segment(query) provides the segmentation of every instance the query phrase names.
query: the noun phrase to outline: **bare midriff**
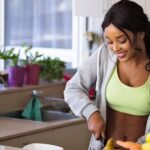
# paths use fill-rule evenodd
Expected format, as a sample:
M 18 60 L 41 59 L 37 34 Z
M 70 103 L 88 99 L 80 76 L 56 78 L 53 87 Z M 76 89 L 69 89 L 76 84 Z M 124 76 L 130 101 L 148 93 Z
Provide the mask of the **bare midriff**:
M 107 119 L 106 132 L 105 143 L 109 138 L 113 137 L 116 142 L 116 140 L 131 141 L 136 142 L 140 136 L 141 137 L 145 133 L 145 129 L 148 116 L 137 116 L 128 114 L 115 111 L 108 107 L 107 110 Z M 120 148 L 116 145 L 115 143 L 115 147 Z

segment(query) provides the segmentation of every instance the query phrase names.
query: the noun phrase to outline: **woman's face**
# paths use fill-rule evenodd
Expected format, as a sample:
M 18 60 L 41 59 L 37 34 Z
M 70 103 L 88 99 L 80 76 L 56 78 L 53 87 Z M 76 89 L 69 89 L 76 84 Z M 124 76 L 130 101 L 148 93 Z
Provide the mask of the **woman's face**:
M 107 44 L 109 49 L 110 49 L 116 54 L 119 61 L 121 62 L 125 62 L 133 58 L 135 58 L 139 55 L 136 54 L 140 52 L 139 51 L 134 49 L 131 43 L 138 43 L 140 42 L 141 44 L 141 38 L 138 34 L 137 37 L 136 41 L 134 41 L 134 37 L 132 33 L 129 31 L 125 30 L 126 34 L 127 32 L 128 37 L 120 30 L 112 24 L 109 25 L 109 26 L 105 28 L 104 33 L 105 40 Z M 139 44 L 136 45 L 136 46 L 137 47 Z

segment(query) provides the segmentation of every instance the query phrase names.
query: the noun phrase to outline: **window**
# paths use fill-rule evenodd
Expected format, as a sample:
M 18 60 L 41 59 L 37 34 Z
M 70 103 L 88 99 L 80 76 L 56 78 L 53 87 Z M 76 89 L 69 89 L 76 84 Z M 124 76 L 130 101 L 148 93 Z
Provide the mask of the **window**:
M 26 42 L 27 44 L 31 44 L 35 47 L 55 48 L 70 49 L 72 48 L 72 5 L 71 0 L 5 0 L 5 34 L 5 45 L 19 46 L 23 43 Z
M 76 47 L 78 40 L 73 39 L 77 37 L 78 27 L 78 23 L 77 18 L 73 16 L 72 10 L 73 0 L 0 0 L 0 7 L 2 12 L 0 16 L 0 20 L 5 24 L 0 25 L 0 30 L 5 32 L 0 32 L 0 37 L 2 37 L 0 43 L 1 45 L 10 46 L 21 46 L 23 43 L 32 44 L 35 50 L 37 50 L 47 56 L 53 57 L 57 57 L 69 63 L 69 67 L 76 67 L 78 63 L 77 52 L 78 51 Z

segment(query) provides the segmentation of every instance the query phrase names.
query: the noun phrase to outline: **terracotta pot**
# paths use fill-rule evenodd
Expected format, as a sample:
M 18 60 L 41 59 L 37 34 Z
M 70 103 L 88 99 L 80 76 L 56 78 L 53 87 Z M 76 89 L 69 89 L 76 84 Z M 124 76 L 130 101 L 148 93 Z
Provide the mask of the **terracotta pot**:
M 24 83 L 27 85 L 37 85 L 39 83 L 40 73 L 40 65 L 38 64 L 28 64 L 27 66 L 26 64 L 25 71 L 25 76 Z
M 14 67 L 10 67 L 7 69 L 8 75 L 8 86 L 14 86 L 18 87 L 23 86 L 24 82 L 24 80 L 25 68 L 24 67 L 16 66 Z

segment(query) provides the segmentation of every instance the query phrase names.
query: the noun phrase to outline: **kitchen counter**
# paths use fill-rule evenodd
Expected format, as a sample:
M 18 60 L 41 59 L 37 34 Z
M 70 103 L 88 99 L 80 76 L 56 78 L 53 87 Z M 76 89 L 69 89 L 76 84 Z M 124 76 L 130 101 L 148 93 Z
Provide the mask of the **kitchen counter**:
M 20 148 L 12 147 L 8 146 L 0 145 L 0 150 L 23 150 Z
M 90 132 L 88 131 L 87 124 L 86 120 L 81 118 L 77 118 L 65 120 L 53 121 L 46 122 L 27 120 L 19 119 L 3 117 L 0 117 L 0 145 L 4 145 L 9 146 L 21 148 L 25 146 L 26 145 L 33 143 L 43 143 L 47 144 L 56 145 L 62 147 L 66 150 L 79 150 L 88 149 L 89 142 L 90 138 Z
M 69 126 L 71 125 L 80 123 L 85 122 L 85 120 L 81 118 L 78 118 L 66 120 L 57 121 L 45 122 L 36 121 L 28 120 L 19 119 L 3 117 L 0 117 L 0 141 L 3 140 L 9 139 L 14 137 L 21 136 L 38 132 L 42 132 L 42 131 L 54 129 L 59 128 L 65 126 Z
M 48 144 L 57 145 L 64 148 L 66 150 L 79 150 L 88 149 L 89 142 L 90 138 L 90 133 L 88 129 L 86 120 L 82 118 L 77 118 L 65 120 L 53 121 L 47 121 L 47 122 L 18 119 L 5 117 L 0 117 L 0 145 L 3 145 L 15 147 L 22 148 L 22 147 L 31 143 L 43 143 Z M 31 97 L 31 94 L 33 90 L 35 90 L 42 91 L 42 95 L 40 95 L 40 99 L 44 106 L 48 106 L 46 105 L 50 103 L 49 102 L 45 97 L 63 98 L 63 93 L 65 85 L 65 83 L 59 83 L 55 84 L 39 85 L 35 86 L 23 87 L 19 89 L 15 88 L 13 89 L 9 89 L 5 91 L 0 91 L 0 114 L 6 114 L 9 112 L 13 112 L 24 109 Z

